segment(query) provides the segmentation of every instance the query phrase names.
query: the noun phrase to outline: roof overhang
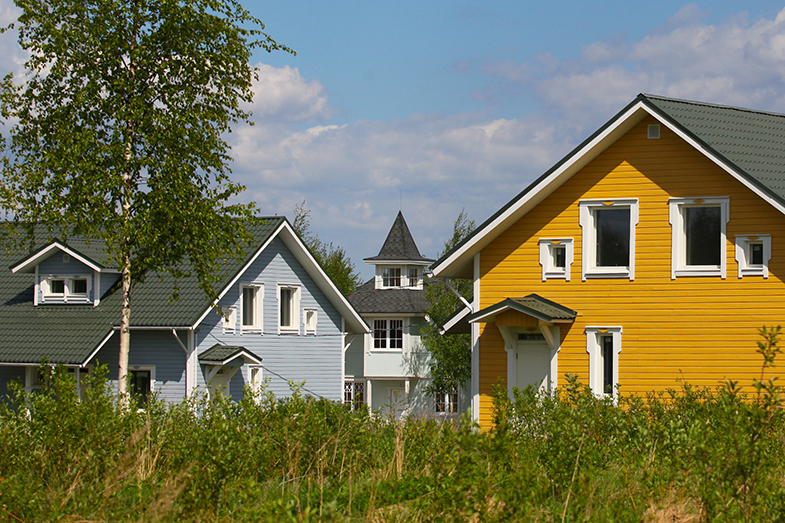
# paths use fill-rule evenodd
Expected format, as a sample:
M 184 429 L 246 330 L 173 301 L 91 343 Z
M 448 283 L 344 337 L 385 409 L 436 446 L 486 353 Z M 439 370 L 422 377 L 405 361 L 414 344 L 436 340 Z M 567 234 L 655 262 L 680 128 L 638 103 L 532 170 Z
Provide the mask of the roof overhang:
M 200 315 L 191 328 L 196 328 L 213 309 L 223 296 L 238 282 L 242 275 L 276 237 L 280 237 L 283 242 L 341 315 L 347 332 L 364 333 L 369 333 L 370 329 L 359 314 L 352 306 L 315 259 L 288 221 L 283 220 L 278 227 L 257 250 L 247 263 L 240 268 L 235 275 L 219 294 L 218 299 Z
M 109 270 L 88 257 L 69 247 L 57 241 L 53 241 L 11 267 L 12 273 L 31 273 L 35 271 L 35 267 L 42 261 L 50 257 L 56 250 L 60 250 L 80 262 L 86 265 L 97 272 L 117 272 L 115 269 Z
M 465 307 L 458 311 L 447 320 L 439 331 L 441 335 L 464 334 L 471 334 L 471 327 L 467 319 L 467 317 L 471 314 L 471 310 L 467 307 Z
M 262 360 L 249 350 L 241 346 L 224 346 L 216 344 L 201 354 L 198 358 L 200 364 L 206 365 L 225 366 L 235 364 L 239 358 L 244 363 L 255 365 L 262 365 Z
M 540 203 L 580 170 L 647 116 L 652 116 L 698 150 L 713 162 L 785 215 L 785 203 L 730 162 L 708 146 L 647 100 L 644 94 L 637 98 L 555 165 L 487 220 L 459 245 L 436 262 L 432 267 L 433 277 L 473 278 L 473 257 L 507 229 Z
M 504 300 L 470 315 L 466 317 L 468 323 L 493 323 L 498 315 L 508 311 L 515 311 L 532 317 L 546 323 L 573 323 L 578 312 L 534 294 L 521 298 L 508 298 Z

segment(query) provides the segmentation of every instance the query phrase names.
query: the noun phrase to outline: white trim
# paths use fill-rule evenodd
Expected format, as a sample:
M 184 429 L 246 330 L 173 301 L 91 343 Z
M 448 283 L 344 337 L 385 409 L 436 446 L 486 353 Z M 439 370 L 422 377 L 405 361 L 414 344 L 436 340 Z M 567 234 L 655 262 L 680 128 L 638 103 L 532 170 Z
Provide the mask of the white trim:
M 582 230 L 582 262 L 581 273 L 583 282 L 588 278 L 627 278 L 634 281 L 635 269 L 635 235 L 639 212 L 637 198 L 630 199 L 600 199 L 580 200 L 579 205 L 579 219 Z M 614 209 L 615 208 L 629 208 L 630 214 L 629 249 L 629 265 L 616 267 L 604 267 L 596 265 L 596 236 L 595 211 L 603 209 Z
M 55 241 L 37 253 L 23 260 L 11 269 L 12 273 L 21 272 L 29 272 L 42 261 L 48 258 L 52 250 L 58 249 L 97 272 L 110 272 L 115 273 L 120 272 L 115 269 L 104 268 L 97 265 L 75 251 L 63 245 L 57 241 Z
M 92 360 L 103 347 L 111 338 L 114 334 L 115 329 L 119 329 L 119 327 L 114 327 L 107 335 L 90 354 L 84 361 L 80 366 L 84 367 Z
M 620 326 L 586 326 L 585 328 L 587 353 L 589 353 L 589 375 L 590 381 L 589 386 L 593 393 L 599 397 L 605 396 L 603 388 L 603 378 L 604 374 L 602 352 L 602 348 L 599 339 L 603 336 L 611 336 L 613 341 L 613 371 L 612 382 L 613 384 L 612 395 L 614 402 L 618 400 L 619 370 L 618 356 L 622 349 L 622 336 L 623 328 Z
M 69 273 L 65 275 L 53 274 L 48 274 L 37 281 L 36 287 L 36 291 L 40 290 L 41 298 L 40 303 L 45 304 L 66 304 L 70 303 L 83 304 L 94 304 L 95 299 L 90 299 L 90 295 L 93 290 L 93 274 L 71 274 Z M 71 291 L 74 280 L 85 280 L 86 284 L 86 293 L 75 293 Z M 50 281 L 63 281 L 64 293 L 54 293 L 50 292 Z M 38 266 L 35 267 L 37 272 Z
M 276 296 L 277 298 L 277 323 L 278 333 L 294 333 L 301 334 L 300 323 L 301 283 L 278 283 Z M 285 326 L 281 324 L 281 292 L 284 288 L 292 291 L 290 307 L 290 325 Z
M 263 334 L 264 319 L 263 315 L 264 295 L 264 283 L 253 281 L 245 281 L 239 283 L 239 306 L 235 308 L 237 315 L 235 319 L 234 332 L 241 334 L 249 333 L 254 333 Z M 244 325 L 245 304 L 244 289 L 254 289 L 254 316 L 252 325 Z
M 746 276 L 761 276 L 766 280 L 769 275 L 768 265 L 771 258 L 771 234 L 759 234 L 757 235 L 735 235 L 735 258 L 738 264 L 738 278 L 740 279 Z M 753 244 L 758 244 L 762 245 L 762 264 L 758 265 L 752 265 L 752 257 L 750 249 Z
M 304 331 L 306 334 L 310 334 L 317 335 L 318 317 L 318 309 L 311 307 L 303 308 L 303 317 Z M 312 314 L 312 320 L 311 325 L 309 325 L 309 314 Z
M 720 276 L 722 280 L 726 278 L 727 268 L 726 225 L 729 220 L 729 196 L 717 197 L 668 198 L 669 209 L 669 221 L 671 225 L 671 278 L 694 276 Z M 719 207 L 721 212 L 720 221 L 720 265 L 712 265 L 690 266 L 686 264 L 686 232 L 684 228 L 684 222 L 683 209 L 690 207 Z
M 539 261 L 542 267 L 542 281 L 547 281 L 547 279 L 564 279 L 569 282 L 571 278 L 571 266 L 574 262 L 574 243 L 573 238 L 539 238 Z M 554 250 L 557 248 L 564 248 L 565 254 L 565 267 L 556 267 L 554 263 Z
M 471 408 L 472 421 L 479 422 L 480 416 L 480 397 L 479 374 L 480 350 L 480 325 L 477 323 L 470 324 L 471 332 L 471 382 L 470 386 Z M 480 251 L 473 256 L 473 310 L 479 310 L 480 304 L 480 292 L 481 288 L 480 275 Z
M 387 318 L 385 317 L 373 317 L 369 316 L 373 323 L 372 327 L 370 353 L 402 353 L 407 351 L 408 341 L 406 333 L 407 322 L 407 318 L 399 316 Z M 392 339 L 390 335 L 391 328 L 390 321 L 401 321 L 401 348 L 391 348 L 390 343 Z M 385 325 L 384 330 L 386 334 L 384 339 L 386 347 L 375 348 L 375 341 L 376 339 L 375 334 L 376 330 L 375 321 L 384 321 Z
M 645 104 L 643 100 L 638 100 L 628 109 L 611 120 L 606 128 L 589 142 L 568 156 L 560 166 L 518 198 L 502 213 L 486 225 L 468 241 L 447 258 L 432 269 L 435 277 L 446 277 L 457 275 L 469 261 L 464 259 L 485 247 L 491 241 L 519 219 L 616 140 L 648 115 L 656 119 L 714 163 L 781 213 L 785 214 L 785 206 L 745 177 L 737 173 L 732 166 L 713 154 L 683 131 L 675 124 L 663 118 Z

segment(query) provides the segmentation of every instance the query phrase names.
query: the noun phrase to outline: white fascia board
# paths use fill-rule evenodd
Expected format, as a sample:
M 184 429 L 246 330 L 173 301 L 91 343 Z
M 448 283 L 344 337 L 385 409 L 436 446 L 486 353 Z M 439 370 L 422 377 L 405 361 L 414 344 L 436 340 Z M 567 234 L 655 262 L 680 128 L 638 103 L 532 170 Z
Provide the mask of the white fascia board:
M 107 335 L 90 354 L 83 362 L 79 367 L 86 367 L 89 363 L 97 354 L 103 347 L 111 338 L 114 334 L 115 330 L 111 329 Z
M 482 249 L 562 185 L 576 173 L 650 113 L 642 101 L 639 101 L 618 117 L 600 133 L 578 150 L 573 153 L 556 169 L 530 189 L 502 213 L 489 223 L 469 241 L 440 264 L 433 267 L 433 277 L 457 277 L 461 270 L 471 266 L 473 255 Z
M 88 260 L 82 255 L 56 241 L 32 256 L 27 258 L 10 270 L 14 273 L 19 272 L 25 273 L 34 271 L 34 267 L 42 261 L 50 256 L 53 250 L 58 249 L 63 252 L 68 254 L 75 259 L 86 265 L 97 272 L 108 272 L 107 269 L 100 267 Z
M 257 250 L 249 260 L 235 275 L 231 280 L 218 295 L 218 298 L 202 313 L 194 324 L 187 328 L 192 329 L 198 328 L 198 326 L 215 307 L 226 294 L 231 289 L 235 286 L 245 272 L 255 261 L 260 255 L 275 238 L 282 229 L 286 223 L 284 220 L 279 226 Z
M 732 166 L 721 159 L 708 150 L 700 143 L 696 141 L 677 126 L 664 119 L 644 105 L 643 108 L 652 116 L 688 143 L 722 169 L 780 212 L 785 214 L 785 206 L 764 192 L 747 178 L 739 174 Z
M 374 260 L 364 259 L 364 263 L 371 265 L 397 265 L 401 266 L 410 265 L 415 265 L 428 266 L 436 260 L 400 260 L 372 259 Z
M 327 275 L 292 228 L 288 221 L 284 221 L 281 228 L 276 234 L 281 233 L 282 240 L 311 277 L 325 294 L 330 301 L 347 321 L 349 327 L 355 332 L 371 333 L 370 329 L 357 312 Z
M 466 318 L 467 315 L 471 314 L 472 310 L 468 307 L 464 307 L 461 311 L 446 322 L 440 330 L 440 334 L 444 335 L 443 334 L 447 332 L 456 325 Z

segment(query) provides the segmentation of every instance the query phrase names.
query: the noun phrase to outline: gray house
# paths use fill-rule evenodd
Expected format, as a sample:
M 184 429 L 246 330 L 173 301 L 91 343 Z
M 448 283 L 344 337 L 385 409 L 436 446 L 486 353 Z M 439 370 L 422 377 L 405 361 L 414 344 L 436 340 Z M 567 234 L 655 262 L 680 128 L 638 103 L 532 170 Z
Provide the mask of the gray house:
M 420 338 L 420 326 L 426 322 L 425 311 L 430 306 L 424 295 L 424 269 L 434 261 L 421 255 L 401 212 L 399 212 L 378 254 L 363 260 L 375 267 L 375 276 L 348 297 L 352 305 L 366 320 L 372 331 L 365 336 L 357 336 L 350 344 L 346 354 L 345 401 L 369 406 L 373 409 L 399 416 L 406 414 L 419 415 L 445 415 L 457 412 L 457 395 L 443 394 L 435 397 L 427 392 L 430 381 L 430 357 Z
M 370 332 L 366 324 L 320 267 L 284 217 L 272 217 L 251 228 L 255 243 L 246 249 L 244 261 L 231 261 L 223 267 L 216 287 L 220 298 L 217 304 L 208 303 L 194 277 L 177 281 L 180 301 L 169 301 L 176 281 L 166 275 L 150 274 L 134 288 L 131 315 L 130 377 L 133 390 L 142 395 L 152 391 L 166 401 L 177 402 L 199 390 L 215 393 L 218 389 L 237 400 L 246 384 L 256 388 L 266 381 L 268 390 L 282 396 L 290 394 L 289 381 L 304 383 L 304 392 L 339 402 L 343 397 L 344 349 L 352 337 Z M 102 242 L 70 238 L 65 242 L 40 243 L 29 255 L 5 255 L 5 269 L 0 270 L 0 394 L 7 393 L 10 380 L 21 380 L 29 391 L 41 386 L 38 366 L 42 359 L 65 365 L 79 381 L 98 363 L 109 365 L 111 381 L 117 379 L 121 295 L 117 270 L 101 261 L 105 258 Z M 218 315 L 214 304 L 225 313 Z

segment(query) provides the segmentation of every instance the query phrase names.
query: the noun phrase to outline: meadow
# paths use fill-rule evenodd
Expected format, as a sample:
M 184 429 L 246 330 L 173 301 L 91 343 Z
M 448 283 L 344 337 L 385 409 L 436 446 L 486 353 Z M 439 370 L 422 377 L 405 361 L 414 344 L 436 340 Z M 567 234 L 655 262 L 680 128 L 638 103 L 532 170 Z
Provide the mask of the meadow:
M 694 388 L 685 382 L 679 389 L 645 397 L 620 395 L 617 402 L 596 396 L 572 377 L 555 396 L 542 395 L 533 390 L 518 391 L 512 400 L 502 393 L 496 395 L 496 426 L 489 430 L 478 430 L 467 415 L 451 420 L 408 419 L 398 422 L 294 391 L 290 398 L 278 399 L 266 393 L 237 402 L 199 397 L 172 406 L 154 400 L 139 410 L 121 410 L 101 368 L 92 373 L 80 399 L 68 374 L 55 368 L 44 391 L 29 395 L 20 386 L 0 409 L 0 521 L 340 521 L 400 522 L 451 521 L 496 522 L 628 521 L 679 522 L 718 521 L 778 521 L 785 518 L 785 422 L 782 407 L 783 389 L 767 375 L 777 351 L 775 338 L 758 349 L 764 357 L 761 374 L 745 385 L 729 380 L 713 389 Z

